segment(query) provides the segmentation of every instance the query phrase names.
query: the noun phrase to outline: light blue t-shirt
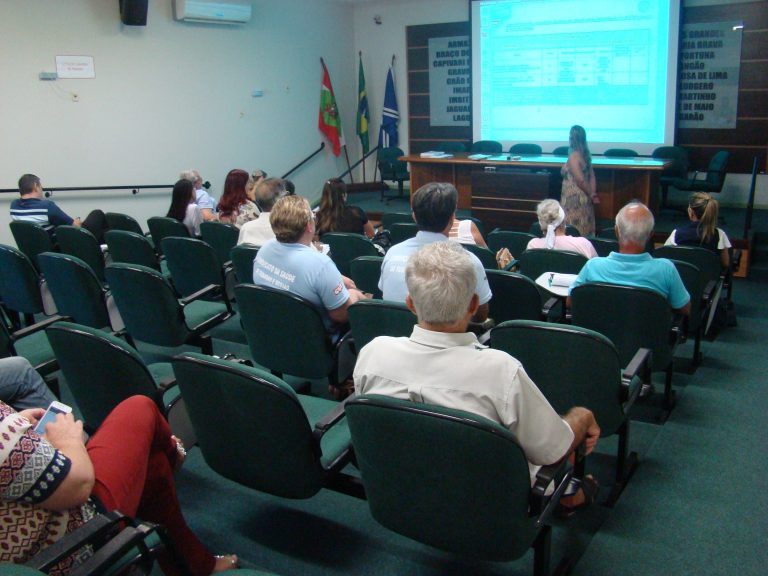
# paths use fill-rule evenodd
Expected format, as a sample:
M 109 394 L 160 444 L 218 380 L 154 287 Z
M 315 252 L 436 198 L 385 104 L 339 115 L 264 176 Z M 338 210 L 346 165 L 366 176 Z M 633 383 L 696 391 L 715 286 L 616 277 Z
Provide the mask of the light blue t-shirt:
M 378 286 L 381 291 L 385 300 L 404 302 L 408 292 L 405 279 L 405 268 L 409 257 L 421 247 L 436 242 L 448 241 L 448 237 L 441 233 L 419 231 L 415 236 L 391 247 L 385 256 L 382 265 L 381 275 Z M 474 264 L 477 280 L 476 291 L 481 305 L 489 302 L 492 296 L 491 291 L 483 265 L 475 255 L 468 252 Z
M 664 297 L 673 309 L 680 309 L 689 302 L 690 297 L 674 265 L 670 260 L 662 258 L 654 258 L 647 252 L 639 254 L 624 254 L 617 252 L 611 252 L 608 257 L 591 258 L 582 268 L 577 278 L 571 286 L 570 290 L 582 284 L 590 282 L 600 282 L 651 289 Z
M 216 205 L 216 201 L 204 188 L 196 189 L 196 198 L 195 202 L 200 209 L 210 209 L 215 211 Z
M 274 239 L 263 244 L 254 261 L 253 278 L 254 284 L 288 291 L 307 299 L 321 311 L 326 328 L 331 333 L 334 329 L 334 324 L 327 312 L 343 306 L 349 298 L 349 294 L 343 282 L 342 276 L 331 259 L 311 247 L 298 243 L 282 243 Z

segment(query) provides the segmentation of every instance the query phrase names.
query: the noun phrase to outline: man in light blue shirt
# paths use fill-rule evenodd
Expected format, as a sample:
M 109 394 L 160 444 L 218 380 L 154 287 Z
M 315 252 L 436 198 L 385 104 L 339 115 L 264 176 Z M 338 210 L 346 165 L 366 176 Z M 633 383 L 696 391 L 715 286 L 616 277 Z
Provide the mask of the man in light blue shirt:
M 193 169 L 181 172 L 180 179 L 190 180 L 194 185 L 196 199 L 195 200 L 204 221 L 209 221 L 216 220 L 216 216 L 215 212 L 216 206 L 216 201 L 203 186 L 203 181 L 199 171 Z
M 570 289 L 588 282 L 600 282 L 651 289 L 664 297 L 675 311 L 686 315 L 690 314 L 690 297 L 674 265 L 670 260 L 662 258 L 654 258 L 644 250 L 655 223 L 653 215 L 646 206 L 638 202 L 632 202 L 621 209 L 616 217 L 616 232 L 619 242 L 620 252 L 611 252 L 609 256 L 590 259 L 583 267 Z
M 453 224 L 458 198 L 457 189 L 450 183 L 428 183 L 417 190 L 413 197 L 412 205 L 413 217 L 419 230 L 416 236 L 391 247 L 384 258 L 378 287 L 382 291 L 384 300 L 405 302 L 408 292 L 405 279 L 405 268 L 409 257 L 422 246 L 436 242 L 448 241 L 448 236 Z M 475 255 L 470 253 L 477 279 L 476 292 L 479 298 L 479 307 L 472 320 L 478 322 L 484 321 L 488 315 L 488 304 L 492 296 L 483 265 Z

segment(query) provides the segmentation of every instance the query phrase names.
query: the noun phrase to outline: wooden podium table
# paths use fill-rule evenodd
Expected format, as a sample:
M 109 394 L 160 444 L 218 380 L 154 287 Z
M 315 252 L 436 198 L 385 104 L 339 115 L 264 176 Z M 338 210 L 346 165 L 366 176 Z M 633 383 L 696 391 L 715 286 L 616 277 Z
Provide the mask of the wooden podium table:
M 459 193 L 459 208 L 472 210 L 474 215 L 490 226 L 517 226 L 535 221 L 535 205 L 547 196 L 560 200 L 561 179 L 560 170 L 568 157 L 551 155 L 523 156 L 498 155 L 480 160 L 470 160 L 467 153 L 457 153 L 449 158 L 423 158 L 418 155 L 409 155 L 399 159 L 410 164 L 412 193 L 427 182 L 449 182 L 455 185 Z M 593 165 L 597 180 L 597 192 L 601 201 L 595 208 L 596 218 L 613 219 L 621 207 L 634 199 L 640 200 L 656 213 L 658 182 L 661 172 L 669 165 L 669 161 L 641 157 L 633 158 L 613 158 L 593 156 Z

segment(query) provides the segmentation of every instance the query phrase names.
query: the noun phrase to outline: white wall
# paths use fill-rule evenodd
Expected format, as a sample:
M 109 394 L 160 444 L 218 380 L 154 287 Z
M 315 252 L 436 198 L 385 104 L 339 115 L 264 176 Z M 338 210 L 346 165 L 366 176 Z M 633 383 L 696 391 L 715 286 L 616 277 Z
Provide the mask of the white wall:
M 356 103 L 351 5 L 311 0 L 253 0 L 253 21 L 239 26 L 192 24 L 173 21 L 171 0 L 151 0 L 147 27 L 128 27 L 120 24 L 117 0 L 0 0 L 0 188 L 14 188 L 21 173 L 34 172 L 51 186 L 162 184 L 174 182 L 180 170 L 196 166 L 219 194 L 226 174 L 231 168 L 262 169 L 279 176 L 318 147 L 322 137 L 317 128 L 321 72 L 319 56 L 325 57 L 345 124 L 345 133 L 353 135 Z M 141 220 L 168 210 L 168 192 L 145 192 L 132 196 L 130 192 L 60 193 L 53 197 L 71 216 L 83 216 L 93 207 L 129 212 Z M 343 171 L 345 164 L 326 149 L 292 176 L 300 194 L 316 198 L 325 179 Z M 38 73 L 55 70 L 55 55 L 86 54 L 95 58 L 96 79 L 40 82 Z M 0 194 L 0 242 L 12 243 L 8 227 L 8 205 L 15 195 Z M 253 89 L 265 90 L 262 98 L 251 98 Z

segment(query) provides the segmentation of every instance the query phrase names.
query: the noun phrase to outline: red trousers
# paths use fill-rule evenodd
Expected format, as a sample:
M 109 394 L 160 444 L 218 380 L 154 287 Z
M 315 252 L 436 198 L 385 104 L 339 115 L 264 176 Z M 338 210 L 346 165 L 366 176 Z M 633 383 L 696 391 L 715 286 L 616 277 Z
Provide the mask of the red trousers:
M 188 527 L 181 513 L 173 478 L 173 466 L 178 457 L 175 443 L 171 438 L 171 432 L 167 422 L 151 399 L 143 396 L 134 396 L 120 403 L 105 420 L 87 444 L 87 450 L 94 467 L 96 480 L 92 494 L 109 510 L 117 509 L 125 514 L 163 525 L 167 530 L 177 550 L 185 559 L 195 575 L 206 576 L 213 570 L 215 559 Z M 177 574 L 176 567 L 166 559 L 159 562 L 166 575 Z

